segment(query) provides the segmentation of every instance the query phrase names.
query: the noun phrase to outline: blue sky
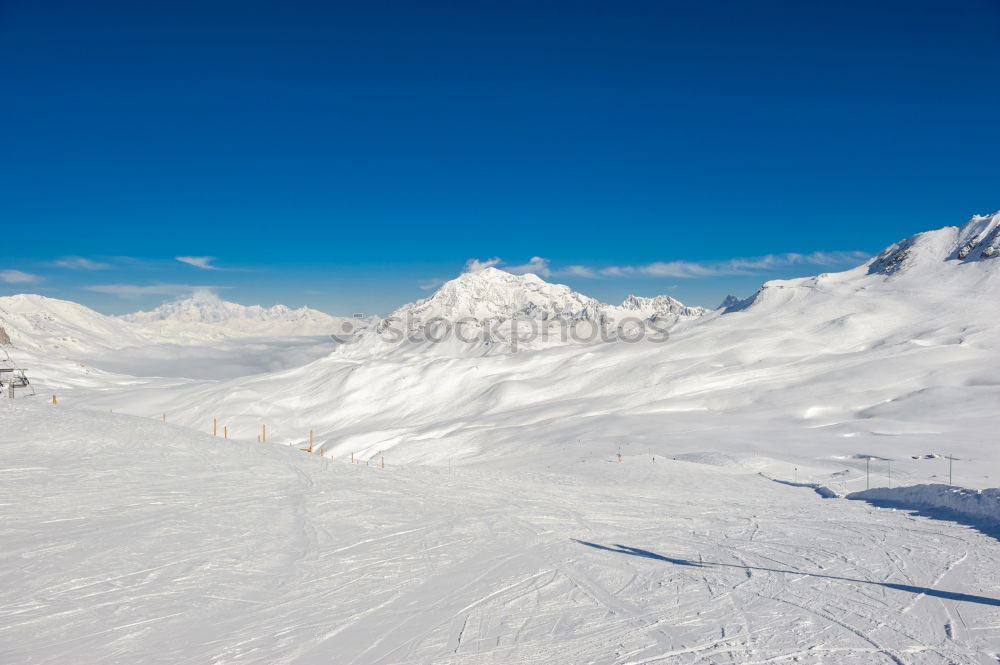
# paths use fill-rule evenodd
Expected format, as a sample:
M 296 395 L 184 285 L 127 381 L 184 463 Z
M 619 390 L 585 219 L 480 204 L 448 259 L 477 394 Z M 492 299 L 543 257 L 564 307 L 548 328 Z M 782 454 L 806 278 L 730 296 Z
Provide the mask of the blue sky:
M 86 2 L 5 1 L 0 7 L 0 218 L 4 242 L 0 295 L 26 291 L 75 300 L 109 313 L 147 308 L 197 287 L 216 287 L 222 297 L 247 304 L 307 304 L 335 313 L 383 313 L 461 272 L 470 259 L 541 272 L 604 301 L 665 292 L 692 304 L 716 305 L 728 291 L 747 296 L 761 281 L 845 268 L 899 238 L 1000 209 L 1000 48 L 1000 6 L 993 0 L 842 2 L 546 2 Z

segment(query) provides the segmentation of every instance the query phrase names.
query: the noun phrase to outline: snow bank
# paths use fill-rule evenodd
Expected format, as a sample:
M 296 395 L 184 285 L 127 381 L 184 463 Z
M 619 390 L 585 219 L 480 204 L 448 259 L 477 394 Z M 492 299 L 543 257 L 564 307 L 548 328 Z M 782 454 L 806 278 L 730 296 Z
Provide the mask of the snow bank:
M 761 472 L 759 475 L 773 482 L 790 486 L 808 488 L 813 490 L 823 498 L 838 498 L 837 492 L 826 486 L 818 483 L 796 482 L 775 478 Z
M 875 488 L 846 495 L 847 499 L 858 499 L 901 508 L 946 510 L 949 514 L 980 522 L 987 522 L 1000 525 L 1000 488 L 977 490 L 940 484 L 926 484 L 893 488 Z

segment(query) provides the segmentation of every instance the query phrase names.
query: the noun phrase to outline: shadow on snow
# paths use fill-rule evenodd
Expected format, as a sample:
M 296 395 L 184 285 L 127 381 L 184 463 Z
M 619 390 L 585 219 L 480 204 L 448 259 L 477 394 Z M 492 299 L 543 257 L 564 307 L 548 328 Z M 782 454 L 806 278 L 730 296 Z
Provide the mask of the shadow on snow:
M 573 539 L 577 543 L 593 548 L 610 552 L 646 558 L 665 562 L 676 565 L 706 568 L 733 568 L 766 572 L 791 574 L 878 586 L 891 589 L 958 601 L 975 603 L 1000 607 L 1000 599 L 961 593 L 944 591 L 926 587 L 858 579 L 793 570 L 789 570 L 705 561 L 694 561 L 669 557 L 643 549 L 616 544 L 609 546 Z

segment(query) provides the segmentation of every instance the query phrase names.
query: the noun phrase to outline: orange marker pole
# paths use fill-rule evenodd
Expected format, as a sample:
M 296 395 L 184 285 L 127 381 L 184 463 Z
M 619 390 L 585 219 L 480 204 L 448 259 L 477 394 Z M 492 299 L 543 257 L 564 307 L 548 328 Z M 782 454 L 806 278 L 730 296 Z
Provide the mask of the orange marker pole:
M 218 435 L 217 434 L 217 419 L 213 417 L 213 437 Z

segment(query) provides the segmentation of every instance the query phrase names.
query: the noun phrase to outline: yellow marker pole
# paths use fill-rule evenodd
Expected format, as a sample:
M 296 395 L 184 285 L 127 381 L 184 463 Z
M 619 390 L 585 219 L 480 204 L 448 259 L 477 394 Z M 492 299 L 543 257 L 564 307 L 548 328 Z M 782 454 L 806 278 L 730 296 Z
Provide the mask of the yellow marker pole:
M 217 434 L 217 419 L 213 417 L 213 437 L 218 435 Z
M 262 424 L 262 431 L 261 440 L 262 442 L 266 442 L 266 424 Z
M 52 403 L 53 405 L 57 404 L 57 400 L 56 395 L 53 395 L 52 398 Z
M 354 454 L 352 451 L 351 456 L 351 463 L 354 464 L 355 462 Z
M 226 426 L 224 426 L 224 438 L 228 439 L 228 427 Z
M 381 468 L 384 469 L 385 467 L 384 460 L 384 456 L 382 456 L 381 459 Z

